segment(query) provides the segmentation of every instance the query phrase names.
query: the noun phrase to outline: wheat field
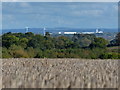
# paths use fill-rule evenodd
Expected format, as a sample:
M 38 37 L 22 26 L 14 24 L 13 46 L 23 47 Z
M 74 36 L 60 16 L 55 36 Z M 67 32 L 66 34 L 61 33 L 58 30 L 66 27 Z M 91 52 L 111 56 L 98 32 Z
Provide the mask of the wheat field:
M 20 59 L 2 59 L 2 87 L 5 88 L 117 88 L 119 83 L 118 82 L 118 70 L 120 70 L 118 66 L 118 60 L 102 60 L 96 59 L 98 60 L 80 59 L 38 59 L 31 59 L 27 58 L 27 59 L 22 58 Z

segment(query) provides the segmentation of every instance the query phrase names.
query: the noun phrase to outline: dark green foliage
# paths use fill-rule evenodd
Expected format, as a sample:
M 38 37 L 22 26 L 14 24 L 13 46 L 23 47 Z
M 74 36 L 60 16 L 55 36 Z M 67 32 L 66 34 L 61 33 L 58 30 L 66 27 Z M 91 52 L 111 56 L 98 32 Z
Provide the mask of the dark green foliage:
M 108 43 L 109 48 L 111 46 L 120 46 L 120 32 L 118 32 L 118 33 L 115 38 L 116 39 L 111 40 L 109 44 Z
M 116 45 L 120 46 L 120 32 L 119 32 L 116 37 L 115 39 L 116 41 Z
M 113 41 L 112 39 L 108 45 L 109 47 L 112 46 L 116 46 L 116 40 L 114 38 Z
M 83 34 L 76 34 L 73 36 L 58 36 L 52 37 L 49 32 L 48 33 L 47 31 L 45 36 L 43 36 L 39 34 L 34 34 L 31 32 L 25 33 L 9 33 L 11 32 L 2 35 L 2 55 L 3 58 L 80 58 L 95 59 L 99 58 L 104 59 L 110 59 L 108 58 L 115 59 L 120 58 L 120 56 L 116 50 L 114 50 L 110 51 L 107 47 L 108 42 L 104 39 L 99 37 L 98 39 L 95 35 Z
M 90 44 L 90 48 L 97 48 L 95 47 L 102 48 L 106 48 L 106 47 L 108 43 L 104 38 L 98 37 L 99 38 L 95 38 L 93 42 Z
M 120 54 L 118 53 L 105 53 L 99 56 L 101 57 L 99 58 L 104 59 L 120 59 Z
M 68 37 L 62 36 L 56 38 L 54 44 L 55 42 L 55 48 L 60 49 L 72 48 L 74 43 L 73 44 L 73 40 L 72 42 Z
M 50 37 L 50 33 L 48 32 L 46 32 L 45 35 L 45 37 Z
M 26 38 L 23 38 L 19 39 L 19 44 L 21 47 L 26 48 L 27 47 L 28 39 Z
M 0 36 L 0 47 L 2 47 L 2 36 Z
M 25 37 L 29 39 L 31 39 L 34 35 L 35 34 L 31 32 L 27 32 L 26 34 L 25 32 Z
M 76 47 L 85 47 L 89 46 L 94 39 L 95 37 L 95 35 L 91 34 L 74 34 L 73 38 L 72 36 L 72 40 L 73 40 Z
M 29 40 L 28 45 L 29 47 L 38 48 L 38 47 L 42 49 L 44 49 L 43 41 L 45 40 L 43 36 L 39 35 L 34 35 L 36 36 L 32 37 L 33 38 Z
M 8 51 L 8 49 L 6 48 L 2 48 L 2 58 L 12 58 L 12 57 Z
M 44 58 L 43 51 L 39 49 L 36 48 L 35 50 L 35 54 L 34 58 Z
M 32 47 L 27 47 L 26 52 L 27 52 L 29 57 L 32 58 L 34 58 L 36 56 L 35 51 L 36 50 Z
M 2 46 L 8 48 L 13 44 L 18 45 L 19 43 L 19 38 L 13 35 L 10 34 L 6 35 L 8 34 L 2 36 Z

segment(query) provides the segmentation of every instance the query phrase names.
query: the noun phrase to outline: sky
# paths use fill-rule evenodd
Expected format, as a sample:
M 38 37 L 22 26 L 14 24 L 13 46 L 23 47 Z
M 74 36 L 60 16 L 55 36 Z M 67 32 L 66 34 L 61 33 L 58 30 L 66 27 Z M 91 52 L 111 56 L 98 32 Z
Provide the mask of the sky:
M 118 26 L 118 3 L 116 2 L 14 2 L 15 1 L 20 1 L 18 0 L 13 0 L 13 2 L 8 2 L 10 0 L 6 0 L 6 2 L 3 2 L 2 3 L 2 28 L 5 29 L 18 29 L 27 27 L 34 28 L 48 27 L 52 28 L 57 27 L 62 27 L 79 28 L 117 28 Z M 50 0 L 45 0 L 48 1 Z M 64 0 L 66 1 L 68 0 Z

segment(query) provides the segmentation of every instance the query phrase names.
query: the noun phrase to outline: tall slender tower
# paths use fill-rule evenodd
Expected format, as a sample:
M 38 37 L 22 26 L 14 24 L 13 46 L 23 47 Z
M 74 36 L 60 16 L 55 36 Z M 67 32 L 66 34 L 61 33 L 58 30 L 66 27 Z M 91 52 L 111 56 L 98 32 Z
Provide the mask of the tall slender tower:
M 44 26 L 43 31 L 44 36 L 45 36 L 45 32 L 46 28 Z
M 25 30 L 26 34 L 29 30 L 29 27 L 25 27 L 26 32 Z
M 97 27 L 96 32 L 97 34 L 99 31 Z

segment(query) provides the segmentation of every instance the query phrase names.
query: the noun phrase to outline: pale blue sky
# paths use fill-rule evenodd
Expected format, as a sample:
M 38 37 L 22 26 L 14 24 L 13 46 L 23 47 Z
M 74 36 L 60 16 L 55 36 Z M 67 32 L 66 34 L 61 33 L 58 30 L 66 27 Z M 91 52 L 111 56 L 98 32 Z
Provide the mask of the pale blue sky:
M 32 28 L 49 27 L 64 27 L 83 28 L 117 28 L 118 26 L 118 7 L 117 2 L 30 2 L 3 2 L 2 7 L 2 23 L 3 29 L 12 29 L 12 28 L 16 29 L 20 28 L 24 28 L 27 26 Z

